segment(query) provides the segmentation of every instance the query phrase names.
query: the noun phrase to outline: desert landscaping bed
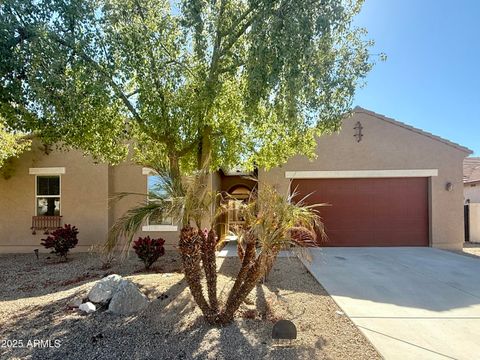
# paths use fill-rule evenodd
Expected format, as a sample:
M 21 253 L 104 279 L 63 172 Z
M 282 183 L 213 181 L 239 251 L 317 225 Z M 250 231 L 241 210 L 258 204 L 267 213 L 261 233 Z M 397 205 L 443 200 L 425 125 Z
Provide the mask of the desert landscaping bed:
M 463 249 L 463 253 L 471 255 L 478 257 L 480 257 L 480 243 L 465 243 Z
M 144 272 L 141 265 L 133 256 L 123 262 L 117 261 L 110 269 L 103 269 L 98 255 L 73 253 L 68 263 L 60 263 L 42 253 L 38 261 L 33 254 L 0 255 L 0 273 L 2 288 L 0 295 L 0 340 L 22 340 L 24 346 L 15 348 L 1 345 L 0 358 L 5 359 L 191 359 L 372 359 L 381 358 L 371 345 L 336 305 L 330 297 L 296 258 L 279 258 L 266 283 L 258 286 L 241 309 L 233 324 L 223 327 L 213 327 L 205 323 L 189 292 L 183 277 L 179 255 L 175 252 L 169 252 L 154 265 L 151 271 Z M 96 281 L 111 273 L 120 274 L 137 284 L 150 301 L 146 310 L 133 316 L 116 316 L 101 308 L 91 314 L 86 315 L 69 306 L 73 299 L 85 296 Z M 298 339 L 289 347 L 274 347 L 271 338 L 272 326 L 279 319 L 289 319 L 297 325 Z M 239 267 L 237 258 L 219 258 L 219 292 L 224 293 L 232 284 L 231 277 Z M 51 340 L 52 347 L 26 347 L 28 340 Z
M 450 250 L 453 252 L 462 255 L 478 259 L 480 259 L 480 243 L 468 242 L 464 242 L 462 250 Z

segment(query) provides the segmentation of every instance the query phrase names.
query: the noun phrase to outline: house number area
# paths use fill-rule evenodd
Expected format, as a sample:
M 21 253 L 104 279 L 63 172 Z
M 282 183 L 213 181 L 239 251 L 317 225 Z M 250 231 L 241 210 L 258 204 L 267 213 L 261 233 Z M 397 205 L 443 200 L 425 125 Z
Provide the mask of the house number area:
M 30 339 L 26 340 L 20 339 L 2 339 L 0 343 L 0 348 L 61 348 L 61 340 L 57 339 L 53 340 L 49 339 Z

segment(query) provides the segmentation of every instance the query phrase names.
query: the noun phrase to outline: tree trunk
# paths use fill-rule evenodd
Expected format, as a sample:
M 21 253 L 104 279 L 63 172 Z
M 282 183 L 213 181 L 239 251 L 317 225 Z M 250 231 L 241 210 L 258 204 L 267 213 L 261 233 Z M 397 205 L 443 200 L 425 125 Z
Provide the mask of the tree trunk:
M 246 246 L 243 257 L 241 267 L 237 276 L 234 284 L 229 294 L 225 307 L 229 306 L 237 296 L 237 294 L 245 279 L 251 267 L 254 265 L 255 261 L 256 251 L 255 246 L 256 241 L 254 237 L 250 237 L 246 239 Z
M 182 261 L 186 280 L 193 298 L 198 305 L 209 323 L 213 322 L 216 314 L 211 309 L 204 296 L 201 281 L 201 269 L 200 265 L 201 257 L 201 236 L 198 229 L 195 229 L 187 225 L 182 228 L 180 236 L 179 247 L 182 257 Z
M 217 279 L 216 260 L 215 249 L 216 245 L 217 237 L 216 233 L 214 229 L 210 229 L 206 238 L 204 236 L 202 239 L 202 262 L 206 278 L 208 294 L 211 309 L 214 313 L 218 313 L 217 285 Z
M 217 322 L 223 324 L 229 323 L 233 321 L 234 315 L 240 306 L 245 300 L 248 295 L 253 289 L 261 278 L 265 273 L 265 268 L 267 259 L 267 255 L 263 252 L 256 260 L 254 265 L 250 267 L 245 278 L 244 282 L 238 290 L 235 297 L 232 297 L 225 307 L 223 312 L 219 316 Z
M 195 230 L 188 225 L 182 229 L 180 245 L 185 272 L 185 276 L 193 297 L 205 316 L 207 322 L 211 324 L 226 324 L 233 321 L 234 314 L 265 273 L 267 256 L 264 252 L 256 259 L 256 239 L 252 237 L 246 239 L 246 246 L 243 254 L 242 265 L 222 311 L 218 311 L 216 260 L 215 255 L 216 235 L 213 229 L 209 232 L 207 237 L 201 233 L 201 229 Z M 211 128 L 207 126 L 204 130 L 204 135 L 198 149 L 197 168 L 205 174 L 209 174 L 208 167 L 211 161 Z M 202 290 L 200 259 L 203 266 L 206 278 L 209 304 L 206 300 Z M 204 182 L 208 180 L 205 175 Z
M 197 170 L 208 170 L 207 168 L 211 161 L 212 146 L 211 137 L 212 130 L 210 126 L 206 126 L 203 130 L 203 135 L 200 143 L 199 144 L 199 149 L 197 157 Z
M 237 253 L 238 257 L 243 264 L 243 262 L 245 254 L 245 250 L 240 242 L 237 242 Z
M 175 181 L 179 181 L 181 178 L 179 160 L 177 155 L 172 153 L 168 155 L 169 165 L 169 169 L 172 177 Z
M 265 267 L 264 281 L 266 280 L 272 269 L 276 259 L 280 250 L 272 250 L 272 255 L 267 257 Z

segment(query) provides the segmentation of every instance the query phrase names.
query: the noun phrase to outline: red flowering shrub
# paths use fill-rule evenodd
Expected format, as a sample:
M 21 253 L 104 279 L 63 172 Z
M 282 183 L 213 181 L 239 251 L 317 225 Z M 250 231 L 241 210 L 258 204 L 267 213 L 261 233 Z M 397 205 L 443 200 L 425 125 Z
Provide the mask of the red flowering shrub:
M 42 239 L 41 243 L 44 247 L 48 249 L 52 249 L 51 253 L 58 255 L 56 256 L 64 257 L 66 261 L 68 252 L 78 244 L 77 236 L 79 232 L 77 228 L 69 224 L 65 224 L 63 228 L 59 228 L 53 231 L 46 239 Z
M 164 246 L 165 240 L 161 238 L 156 239 L 152 239 L 148 236 L 144 238 L 140 237 L 134 242 L 133 248 L 135 252 L 139 258 L 144 264 L 146 269 L 148 270 L 154 262 L 158 260 L 159 257 L 164 255 L 165 251 Z

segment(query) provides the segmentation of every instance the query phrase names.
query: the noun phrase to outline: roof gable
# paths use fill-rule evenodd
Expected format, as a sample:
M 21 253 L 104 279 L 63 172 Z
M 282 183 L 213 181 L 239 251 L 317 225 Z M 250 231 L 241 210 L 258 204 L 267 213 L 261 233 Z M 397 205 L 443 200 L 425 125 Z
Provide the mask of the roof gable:
M 402 122 L 396 120 L 363 108 L 359 106 L 356 106 L 353 111 L 355 113 L 363 113 L 384 121 L 406 129 L 418 134 L 425 136 L 442 143 L 450 146 L 456 149 L 472 155 L 473 151 L 465 147 L 433 134 L 406 124 Z
M 463 179 L 464 183 L 469 183 L 476 182 L 480 181 L 480 157 L 470 157 L 465 159 L 464 158 L 463 167 Z

